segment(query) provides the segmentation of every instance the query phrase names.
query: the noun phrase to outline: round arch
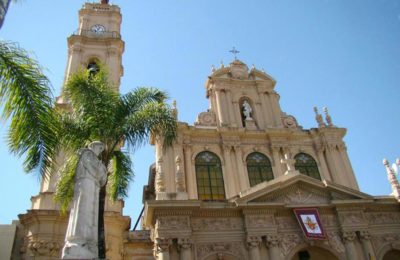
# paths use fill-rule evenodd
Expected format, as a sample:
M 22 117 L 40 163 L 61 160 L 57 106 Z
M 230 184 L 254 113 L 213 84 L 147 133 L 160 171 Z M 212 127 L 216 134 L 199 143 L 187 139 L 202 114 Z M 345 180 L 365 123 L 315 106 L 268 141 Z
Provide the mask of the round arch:
M 396 244 L 393 244 L 389 243 L 384 246 L 379 250 L 378 259 L 381 260 L 391 260 L 400 259 L 398 257 L 400 254 L 400 245 Z M 392 258 L 395 257 L 396 257 L 397 255 L 397 258 Z
M 286 259 L 295 260 L 302 260 L 299 256 L 299 254 L 303 256 L 309 255 L 309 260 L 317 260 L 321 259 L 326 260 L 339 260 L 344 258 L 341 256 L 336 252 L 332 250 L 332 248 L 322 245 L 319 244 L 311 246 L 308 244 L 301 244 L 292 249 L 292 250 L 288 255 Z M 303 258 L 306 259 L 308 258 Z

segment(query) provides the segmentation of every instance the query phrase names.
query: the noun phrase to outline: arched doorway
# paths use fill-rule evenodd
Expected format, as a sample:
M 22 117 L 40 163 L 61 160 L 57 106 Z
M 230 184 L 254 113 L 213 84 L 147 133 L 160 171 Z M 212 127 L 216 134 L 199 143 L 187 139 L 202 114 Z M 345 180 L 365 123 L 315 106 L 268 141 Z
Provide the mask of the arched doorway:
M 327 250 L 323 248 L 317 247 L 313 246 L 315 247 L 307 247 L 297 251 L 290 260 L 321 260 L 319 259 L 328 260 L 338 260 L 338 259 L 334 254 Z
M 391 250 L 386 253 L 385 254 L 382 259 L 383 260 L 396 260 L 400 259 L 400 250 L 393 249 Z

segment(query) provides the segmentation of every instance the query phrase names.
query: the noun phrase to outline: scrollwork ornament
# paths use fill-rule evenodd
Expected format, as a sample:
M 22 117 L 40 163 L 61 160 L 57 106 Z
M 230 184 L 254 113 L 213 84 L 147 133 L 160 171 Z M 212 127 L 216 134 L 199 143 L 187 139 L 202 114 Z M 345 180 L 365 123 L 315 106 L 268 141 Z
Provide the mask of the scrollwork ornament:
M 266 240 L 268 248 L 269 247 L 279 247 L 280 243 L 280 238 L 279 236 L 274 234 L 275 235 L 267 235 L 267 240 Z
M 363 240 L 370 240 L 371 238 L 371 233 L 370 235 L 369 231 L 365 230 L 361 230 L 359 234 L 360 234 L 360 239 Z
M 352 231 L 346 231 L 342 233 L 343 242 L 346 243 L 353 242 L 356 237 L 356 233 Z
M 250 248 L 258 247 L 260 245 L 261 241 L 261 237 L 257 236 L 248 236 L 247 239 L 247 246 Z
M 156 250 L 158 253 L 168 251 L 172 243 L 171 239 L 167 238 L 156 238 L 156 242 L 155 244 Z

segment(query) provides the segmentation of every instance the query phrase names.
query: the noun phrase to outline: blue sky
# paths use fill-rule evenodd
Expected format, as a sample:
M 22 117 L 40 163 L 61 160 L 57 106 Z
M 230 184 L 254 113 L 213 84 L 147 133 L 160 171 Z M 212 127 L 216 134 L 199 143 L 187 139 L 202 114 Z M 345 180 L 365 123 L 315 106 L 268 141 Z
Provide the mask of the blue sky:
M 150 0 L 146 1 L 128 0 L 110 1 L 121 7 L 123 17 L 122 36 L 127 45 L 123 60 L 125 74 L 122 79 L 121 92 L 126 92 L 138 86 L 153 86 L 168 91 L 171 98 L 177 100 L 180 120 L 193 124 L 198 114 L 208 108 L 204 85 L 213 64 L 219 66 L 222 60 L 226 65 L 234 58 L 228 51 L 234 46 L 240 51 L 238 58 L 246 63 L 263 69 L 277 80 L 276 90 L 281 96 L 280 103 L 283 111 L 293 115 L 304 128 L 316 127 L 313 110 L 313 106 L 329 108 L 334 124 L 349 129 L 345 139 L 352 165 L 362 191 L 374 195 L 388 195 L 391 191 L 382 162 L 384 156 L 391 161 L 400 156 L 400 140 L 399 136 L 400 120 L 400 0 L 324 0 L 292 1 L 286 0 L 218 1 Z M 4 25 L 0 32 L 1 39 L 19 42 L 20 46 L 30 51 L 45 69 L 57 96 L 63 83 L 67 54 L 67 37 L 78 28 L 78 11 L 84 1 L 25 0 L 11 6 Z M 4 136 L 8 126 L 3 124 L 0 128 L 0 162 L 2 166 L 0 178 L 0 224 L 9 223 L 30 208 L 30 197 L 39 193 L 39 183 L 36 174 L 25 175 L 22 170 L 21 160 L 8 153 Z M 148 146 L 133 154 L 136 176 L 125 204 L 125 214 L 132 217 L 132 223 L 136 220 L 141 208 L 142 187 L 147 181 L 148 167 L 154 160 L 153 148 Z

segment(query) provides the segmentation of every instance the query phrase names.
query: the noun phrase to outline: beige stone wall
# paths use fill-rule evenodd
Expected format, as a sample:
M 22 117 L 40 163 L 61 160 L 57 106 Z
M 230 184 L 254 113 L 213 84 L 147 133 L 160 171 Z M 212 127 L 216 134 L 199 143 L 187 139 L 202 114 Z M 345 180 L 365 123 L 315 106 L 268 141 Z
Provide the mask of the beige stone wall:
M 12 252 L 14 241 L 14 237 L 15 239 L 17 225 L 13 223 L 14 224 L 6 225 L 0 225 L 0 259 L 11 259 Z

